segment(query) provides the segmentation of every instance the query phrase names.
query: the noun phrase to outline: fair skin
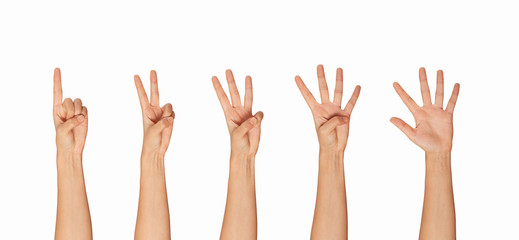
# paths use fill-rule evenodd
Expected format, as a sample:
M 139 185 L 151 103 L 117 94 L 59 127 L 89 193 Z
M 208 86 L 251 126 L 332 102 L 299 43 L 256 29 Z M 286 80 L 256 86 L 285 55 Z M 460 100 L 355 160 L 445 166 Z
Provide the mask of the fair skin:
M 343 91 L 343 76 L 342 69 L 338 68 L 336 74 L 336 82 L 333 101 L 330 101 L 329 93 L 322 65 L 318 65 L 317 72 L 321 102 L 317 102 L 300 77 L 296 75 L 295 80 L 298 87 L 306 102 L 310 108 L 312 113 L 319 143 L 319 167 L 317 197 L 311 235 L 311 240 L 327 239 L 325 240 L 343 239 L 347 239 L 347 210 L 344 171 L 344 152 L 347 144 L 349 129 L 350 116 L 360 93 L 360 86 L 356 86 L 350 99 L 344 108 L 341 107 Z
M 150 90 L 151 95 L 149 99 L 143 86 L 140 77 L 135 74 L 134 79 L 141 107 L 143 120 L 143 143 L 141 157 L 141 167 L 140 190 L 138 211 L 135 232 L 135 239 L 170 239 L 170 222 L 165 177 L 164 160 L 165 154 L 168 148 L 172 132 L 174 115 L 170 102 L 160 107 L 157 75 L 155 71 L 151 71 L 150 76 L 151 85 Z
M 82 166 L 82 155 L 86 138 L 88 126 L 88 115 L 87 108 L 82 105 L 82 101 L 77 98 L 74 101 L 69 98 L 62 100 L 62 96 L 61 73 L 59 67 L 54 70 L 54 85 L 53 116 L 56 133 L 57 159 L 58 191 L 57 212 L 55 234 L 55 239 L 92 239 L 92 231 L 91 222 Z
M 399 118 L 393 117 L 390 121 L 397 127 L 414 143 L 424 150 L 426 167 L 425 191 L 422 218 L 419 239 L 423 240 L 438 239 L 445 240 L 452 239 L 456 239 L 456 227 L 451 168 L 451 154 L 453 134 L 453 113 L 459 92 L 460 85 L 456 83 L 446 107 L 444 109 L 444 86 L 443 73 L 440 69 L 437 73 L 437 86 L 435 96 L 435 102 L 432 103 L 431 96 L 424 67 L 419 69 L 419 75 L 423 106 L 419 106 L 403 89 L 398 83 L 394 82 L 394 88 L 414 117 L 416 125 L 414 128 Z
M 223 240 L 242 240 L 257 239 L 257 234 L 256 199 L 255 194 L 255 156 L 259 147 L 261 124 L 263 117 L 263 112 L 258 112 L 252 115 L 252 80 L 250 76 L 247 76 L 245 82 L 245 93 L 243 105 L 231 70 L 226 70 L 226 76 L 231 98 L 230 102 L 217 77 L 213 76 L 212 80 L 214 88 L 224 113 L 231 140 L 230 166 L 228 186 L 227 200 L 220 238 Z

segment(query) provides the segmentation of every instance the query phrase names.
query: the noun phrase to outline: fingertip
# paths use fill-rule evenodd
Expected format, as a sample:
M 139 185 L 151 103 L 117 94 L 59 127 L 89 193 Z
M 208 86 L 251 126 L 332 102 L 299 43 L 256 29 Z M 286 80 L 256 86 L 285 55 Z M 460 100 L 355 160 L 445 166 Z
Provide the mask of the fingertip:
M 391 123 L 396 124 L 396 123 L 398 120 L 399 119 L 395 117 L 391 117 L 390 120 Z
M 253 125 L 257 123 L 258 121 L 259 120 L 255 117 L 253 117 L 249 119 L 249 122 Z
M 399 86 L 400 86 L 398 82 L 393 82 L 393 87 L 396 88 Z
M 255 117 L 259 118 L 259 120 L 262 120 L 264 116 L 264 113 L 262 111 L 258 111 L 255 115 Z
M 84 116 L 80 114 L 81 115 L 77 115 L 76 117 L 77 121 L 81 123 L 82 122 L 84 121 Z

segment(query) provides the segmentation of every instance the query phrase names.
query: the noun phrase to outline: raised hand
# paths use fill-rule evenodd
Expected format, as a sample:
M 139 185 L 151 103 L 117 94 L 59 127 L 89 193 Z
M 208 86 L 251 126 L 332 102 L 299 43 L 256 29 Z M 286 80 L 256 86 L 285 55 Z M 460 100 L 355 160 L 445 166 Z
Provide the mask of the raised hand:
M 150 73 L 150 77 L 151 87 L 150 86 L 151 97 L 149 100 L 140 78 L 137 74 L 134 77 L 135 85 L 137 90 L 142 111 L 144 135 L 143 148 L 143 152 L 157 152 L 162 155 L 164 155 L 169 145 L 173 127 L 173 123 L 175 115 L 172 109 L 172 105 L 168 103 L 161 107 L 159 104 L 159 92 L 156 72 L 153 69 Z
M 347 142 L 349 130 L 349 122 L 351 114 L 360 93 L 360 86 L 357 85 L 351 97 L 345 107 L 341 108 L 342 97 L 343 93 L 343 73 L 341 68 L 337 68 L 336 78 L 336 82 L 333 102 L 330 102 L 328 89 L 325 77 L 324 70 L 322 65 L 318 65 L 317 72 L 321 100 L 320 104 L 317 102 L 300 77 L 296 75 L 295 80 L 297 85 L 305 100 L 312 112 L 321 150 L 335 150 L 344 152 Z
M 143 140 L 143 146 L 141 156 L 141 172 L 139 204 L 135 232 L 135 239 L 171 239 L 170 228 L 169 207 L 168 205 L 164 163 L 165 153 L 168 148 L 172 132 L 174 117 L 175 115 L 172 109 L 172 105 L 168 103 L 161 107 L 159 104 L 159 93 L 156 72 L 152 70 L 150 74 L 151 87 L 150 88 L 151 96 L 149 100 L 138 74 L 134 76 L 135 84 L 138 94 L 142 112 L 144 133 Z
M 77 97 L 73 102 L 71 98 L 67 98 L 62 102 L 62 95 L 61 73 L 59 68 L 56 68 L 54 72 L 53 103 L 53 116 L 56 133 L 56 140 L 57 148 L 59 153 L 66 153 L 81 154 L 84 148 L 88 126 L 88 117 L 87 108 L 82 105 L 82 101 Z
M 226 74 L 232 105 L 231 104 L 217 77 L 213 76 L 212 81 L 218 98 L 224 112 L 231 140 L 231 151 L 229 177 L 227 199 L 224 217 L 220 239 L 225 240 L 232 240 L 237 239 L 241 240 L 248 239 L 252 240 L 257 238 L 257 224 L 256 209 L 255 186 L 255 156 L 259 147 L 261 123 L 263 118 L 263 112 L 258 112 L 252 116 L 252 81 L 250 76 L 246 76 L 245 89 L 245 96 L 243 106 L 242 104 L 238 90 L 231 70 L 227 70 Z
M 415 119 L 416 127 L 414 128 L 399 118 L 393 117 L 390 121 L 403 132 L 405 133 L 410 140 L 427 152 L 433 153 L 450 152 L 452 148 L 453 128 L 453 112 L 459 92 L 460 85 L 456 83 L 453 89 L 451 97 L 445 109 L 443 108 L 444 90 L 444 84 L 443 73 L 440 69 L 437 73 L 437 85 L 434 104 L 432 103 L 429 88 L 427 81 L 426 72 L 424 68 L 420 68 L 419 75 L 423 103 L 422 107 L 418 106 L 416 102 L 409 96 L 396 81 L 393 85 L 396 91 L 409 110 L 411 111 Z
M 62 102 L 62 90 L 60 69 L 56 68 L 54 72 L 53 95 L 53 116 L 56 133 L 57 157 L 56 155 L 58 188 L 57 209 L 55 235 L 55 239 L 92 239 L 92 235 L 91 222 L 84 180 L 82 165 L 82 154 L 84 147 L 87 133 L 88 123 L 88 117 L 87 108 L 83 106 L 81 100 L 77 98 L 73 101 L 68 97 Z
M 252 81 L 250 76 L 246 76 L 244 104 L 242 105 L 239 93 L 231 70 L 226 70 L 226 76 L 231 98 L 232 106 L 217 77 L 213 75 L 212 80 L 214 88 L 225 115 L 226 121 L 231 138 L 231 154 L 235 154 L 251 156 L 256 154 L 258 149 L 260 138 L 261 122 L 263 118 L 263 113 L 260 111 L 253 115 L 252 114 L 253 93 L 252 88 Z

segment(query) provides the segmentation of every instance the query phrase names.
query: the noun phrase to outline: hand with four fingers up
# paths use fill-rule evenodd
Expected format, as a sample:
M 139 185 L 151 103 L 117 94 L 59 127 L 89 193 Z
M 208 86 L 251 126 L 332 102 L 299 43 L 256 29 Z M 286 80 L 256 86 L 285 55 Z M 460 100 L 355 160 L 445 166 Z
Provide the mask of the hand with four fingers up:
M 349 131 L 349 123 L 351 114 L 360 93 L 360 86 L 356 86 L 352 95 L 345 107 L 341 108 L 343 91 L 343 73 L 341 68 L 337 68 L 336 78 L 336 82 L 333 102 L 330 101 L 329 94 L 323 67 L 322 65 L 318 65 L 317 72 L 321 99 L 321 103 L 318 103 L 299 76 L 295 77 L 296 84 L 312 112 L 321 150 L 328 150 L 344 152 L 347 142 Z

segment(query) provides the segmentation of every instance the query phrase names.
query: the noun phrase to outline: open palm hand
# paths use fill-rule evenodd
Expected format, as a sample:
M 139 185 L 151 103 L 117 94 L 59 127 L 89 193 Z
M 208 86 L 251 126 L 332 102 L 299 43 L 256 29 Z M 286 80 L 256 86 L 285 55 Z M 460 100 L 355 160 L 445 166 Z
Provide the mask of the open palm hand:
M 401 119 L 395 117 L 391 118 L 391 122 L 406 134 L 408 138 L 420 147 L 427 152 L 441 152 L 450 151 L 452 147 L 453 129 L 453 112 L 459 92 L 459 84 L 455 84 L 451 97 L 445 109 L 443 107 L 444 90 L 443 73 L 440 69 L 437 73 L 437 86 L 434 104 L 432 103 L 429 88 L 427 81 L 425 69 L 420 67 L 419 74 L 423 103 L 422 107 L 418 106 L 414 100 L 408 95 L 398 83 L 394 82 L 394 88 L 402 100 L 414 116 L 416 127 L 413 128 Z
M 317 66 L 317 74 L 319 82 L 319 87 L 321 98 L 321 104 L 317 102 L 300 77 L 296 75 L 295 80 L 297 85 L 304 98 L 312 112 L 321 148 L 341 151 L 343 152 L 346 147 L 349 130 L 349 120 L 353 109 L 360 93 L 360 86 L 357 85 L 349 101 L 345 107 L 341 109 L 343 89 L 343 75 L 341 67 L 337 69 L 336 78 L 336 82 L 333 102 L 330 102 L 328 89 L 322 64 Z

